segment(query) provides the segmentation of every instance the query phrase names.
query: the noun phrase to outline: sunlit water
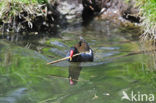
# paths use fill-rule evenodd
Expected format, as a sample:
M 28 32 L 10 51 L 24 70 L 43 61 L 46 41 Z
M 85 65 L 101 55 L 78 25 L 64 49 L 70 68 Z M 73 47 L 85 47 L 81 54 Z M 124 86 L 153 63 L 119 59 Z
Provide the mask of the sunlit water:
M 146 62 L 148 59 L 148 57 L 140 52 L 140 44 L 136 36 L 138 30 L 134 28 L 126 28 L 112 23 L 108 21 L 93 21 L 89 26 L 85 27 L 78 25 L 72 26 L 58 34 L 60 36 L 54 37 L 47 37 L 39 38 L 36 40 L 23 40 L 19 41 L 11 42 L 4 40 L 0 40 L 0 60 L 1 64 L 0 75 L 0 103 L 132 103 L 128 100 L 122 100 L 124 90 L 130 97 L 132 91 L 138 95 L 143 94 L 156 94 L 155 91 L 156 91 L 154 77 L 151 81 L 151 77 L 146 70 Z M 65 57 L 66 54 L 70 47 L 79 41 L 80 36 L 84 38 L 88 42 L 90 46 L 94 51 L 94 62 L 76 63 L 70 63 L 67 61 L 63 61 L 55 64 L 49 65 L 45 64 L 48 62 L 59 59 Z M 74 85 L 70 85 L 69 77 L 73 80 Z M 145 100 L 139 103 L 148 103 Z

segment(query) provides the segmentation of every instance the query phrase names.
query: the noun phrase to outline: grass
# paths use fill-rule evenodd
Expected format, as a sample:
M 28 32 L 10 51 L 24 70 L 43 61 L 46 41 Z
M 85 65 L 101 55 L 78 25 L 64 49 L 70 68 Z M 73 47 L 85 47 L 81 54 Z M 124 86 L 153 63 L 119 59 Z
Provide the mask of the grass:
M 144 28 L 144 32 L 142 36 L 144 40 L 145 39 L 148 39 L 149 36 L 151 40 L 151 38 L 154 39 L 156 38 L 156 0 L 137 0 L 137 6 L 141 7 L 140 8 L 140 14 L 142 18 L 143 21 L 142 24 Z
M 30 4 L 31 3 L 47 3 L 49 1 L 45 0 L 12 0 L 12 2 L 17 2 Z M 4 1 L 9 1 L 7 0 L 1 0 Z
M 0 22 L 2 26 L 2 24 L 4 25 L 8 25 L 9 23 L 9 26 L 7 27 L 9 31 L 19 32 L 20 31 L 17 31 L 22 29 L 22 30 L 27 29 L 28 26 L 31 30 L 32 29 L 34 25 L 33 24 L 33 23 L 37 17 L 44 17 L 46 18 L 48 10 L 48 5 L 47 7 L 48 1 L 46 0 L 12 0 L 10 3 L 10 0 L 1 0 L 0 5 Z
M 142 37 L 141 35 L 141 39 L 142 49 L 146 50 L 150 50 L 148 51 L 156 49 L 155 43 L 156 37 L 156 0 L 136 0 L 137 2 L 137 6 L 139 6 L 140 10 L 140 14 L 142 18 L 143 32 Z M 148 69 L 152 70 L 150 71 L 154 71 L 156 70 L 155 66 L 156 67 L 155 59 L 156 55 L 155 56 L 156 52 L 155 51 L 147 55 L 150 57 L 147 67 L 148 65 Z

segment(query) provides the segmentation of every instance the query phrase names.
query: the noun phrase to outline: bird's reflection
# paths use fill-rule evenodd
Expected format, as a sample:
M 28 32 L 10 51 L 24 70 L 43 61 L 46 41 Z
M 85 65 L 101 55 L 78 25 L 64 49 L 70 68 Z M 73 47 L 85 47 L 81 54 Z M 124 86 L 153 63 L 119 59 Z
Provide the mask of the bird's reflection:
M 79 62 L 71 62 L 69 66 L 69 77 L 68 75 L 70 85 L 74 85 L 77 84 L 80 73 L 82 69 L 82 67 L 81 67 Z

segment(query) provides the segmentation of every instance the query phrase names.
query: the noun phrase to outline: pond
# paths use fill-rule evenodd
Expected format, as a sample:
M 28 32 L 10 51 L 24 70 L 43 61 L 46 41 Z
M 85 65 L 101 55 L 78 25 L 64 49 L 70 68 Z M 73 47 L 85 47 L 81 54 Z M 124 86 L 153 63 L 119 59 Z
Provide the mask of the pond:
M 17 41 L 15 36 L 12 41 L 1 39 L 0 44 L 0 103 L 130 103 L 133 101 L 139 101 L 142 103 L 148 102 L 152 99 L 151 94 L 155 95 L 156 88 L 155 87 L 155 74 L 150 73 L 147 69 L 147 61 L 150 59 L 148 55 L 143 54 L 141 51 L 141 44 L 138 39 L 138 35 L 139 29 L 135 27 L 123 27 L 119 25 L 106 20 L 102 21 L 95 20 L 85 27 L 80 24 L 71 25 L 66 29 L 61 31 L 55 36 L 51 37 L 45 36 L 41 38 L 35 39 L 26 39 Z M 64 57 L 71 46 L 78 42 L 80 37 L 83 37 L 87 41 L 94 52 L 94 62 L 74 63 L 70 63 L 67 61 L 63 61 L 55 64 L 47 65 L 48 62 L 59 59 Z M 128 93 L 129 99 L 123 99 L 124 93 Z M 74 85 L 70 85 L 69 78 L 73 79 Z M 147 97 L 141 98 L 141 94 L 147 94 Z M 131 96 L 134 92 L 136 98 L 131 98 Z

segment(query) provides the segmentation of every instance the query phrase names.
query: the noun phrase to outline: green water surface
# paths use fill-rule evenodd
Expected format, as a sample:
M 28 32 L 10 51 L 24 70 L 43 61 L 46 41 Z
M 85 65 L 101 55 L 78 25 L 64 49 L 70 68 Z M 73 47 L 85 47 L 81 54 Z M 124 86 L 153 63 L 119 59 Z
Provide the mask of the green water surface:
M 93 21 L 90 25 L 86 27 L 82 27 L 81 25 L 73 26 L 61 31 L 57 37 L 48 37 L 40 38 L 36 40 L 21 41 L 17 42 L 12 42 L 5 40 L 1 39 L 0 42 L 0 103 L 133 103 L 132 101 L 126 100 L 121 100 L 124 90 L 130 97 L 132 90 L 137 94 L 152 94 L 156 95 L 155 80 L 155 73 L 149 72 L 147 66 L 147 62 L 150 58 L 146 55 L 140 52 L 140 43 L 137 36 L 139 29 L 134 27 L 128 28 L 130 27 L 125 28 L 107 21 Z M 84 39 L 88 42 L 90 46 L 94 51 L 94 62 L 80 63 L 70 63 L 66 61 L 63 61 L 59 63 L 48 65 L 45 63 L 64 57 L 71 46 L 78 42 L 81 35 Z M 70 85 L 69 81 L 69 77 L 73 77 L 74 85 Z M 154 103 L 156 102 L 142 101 L 140 103 Z

